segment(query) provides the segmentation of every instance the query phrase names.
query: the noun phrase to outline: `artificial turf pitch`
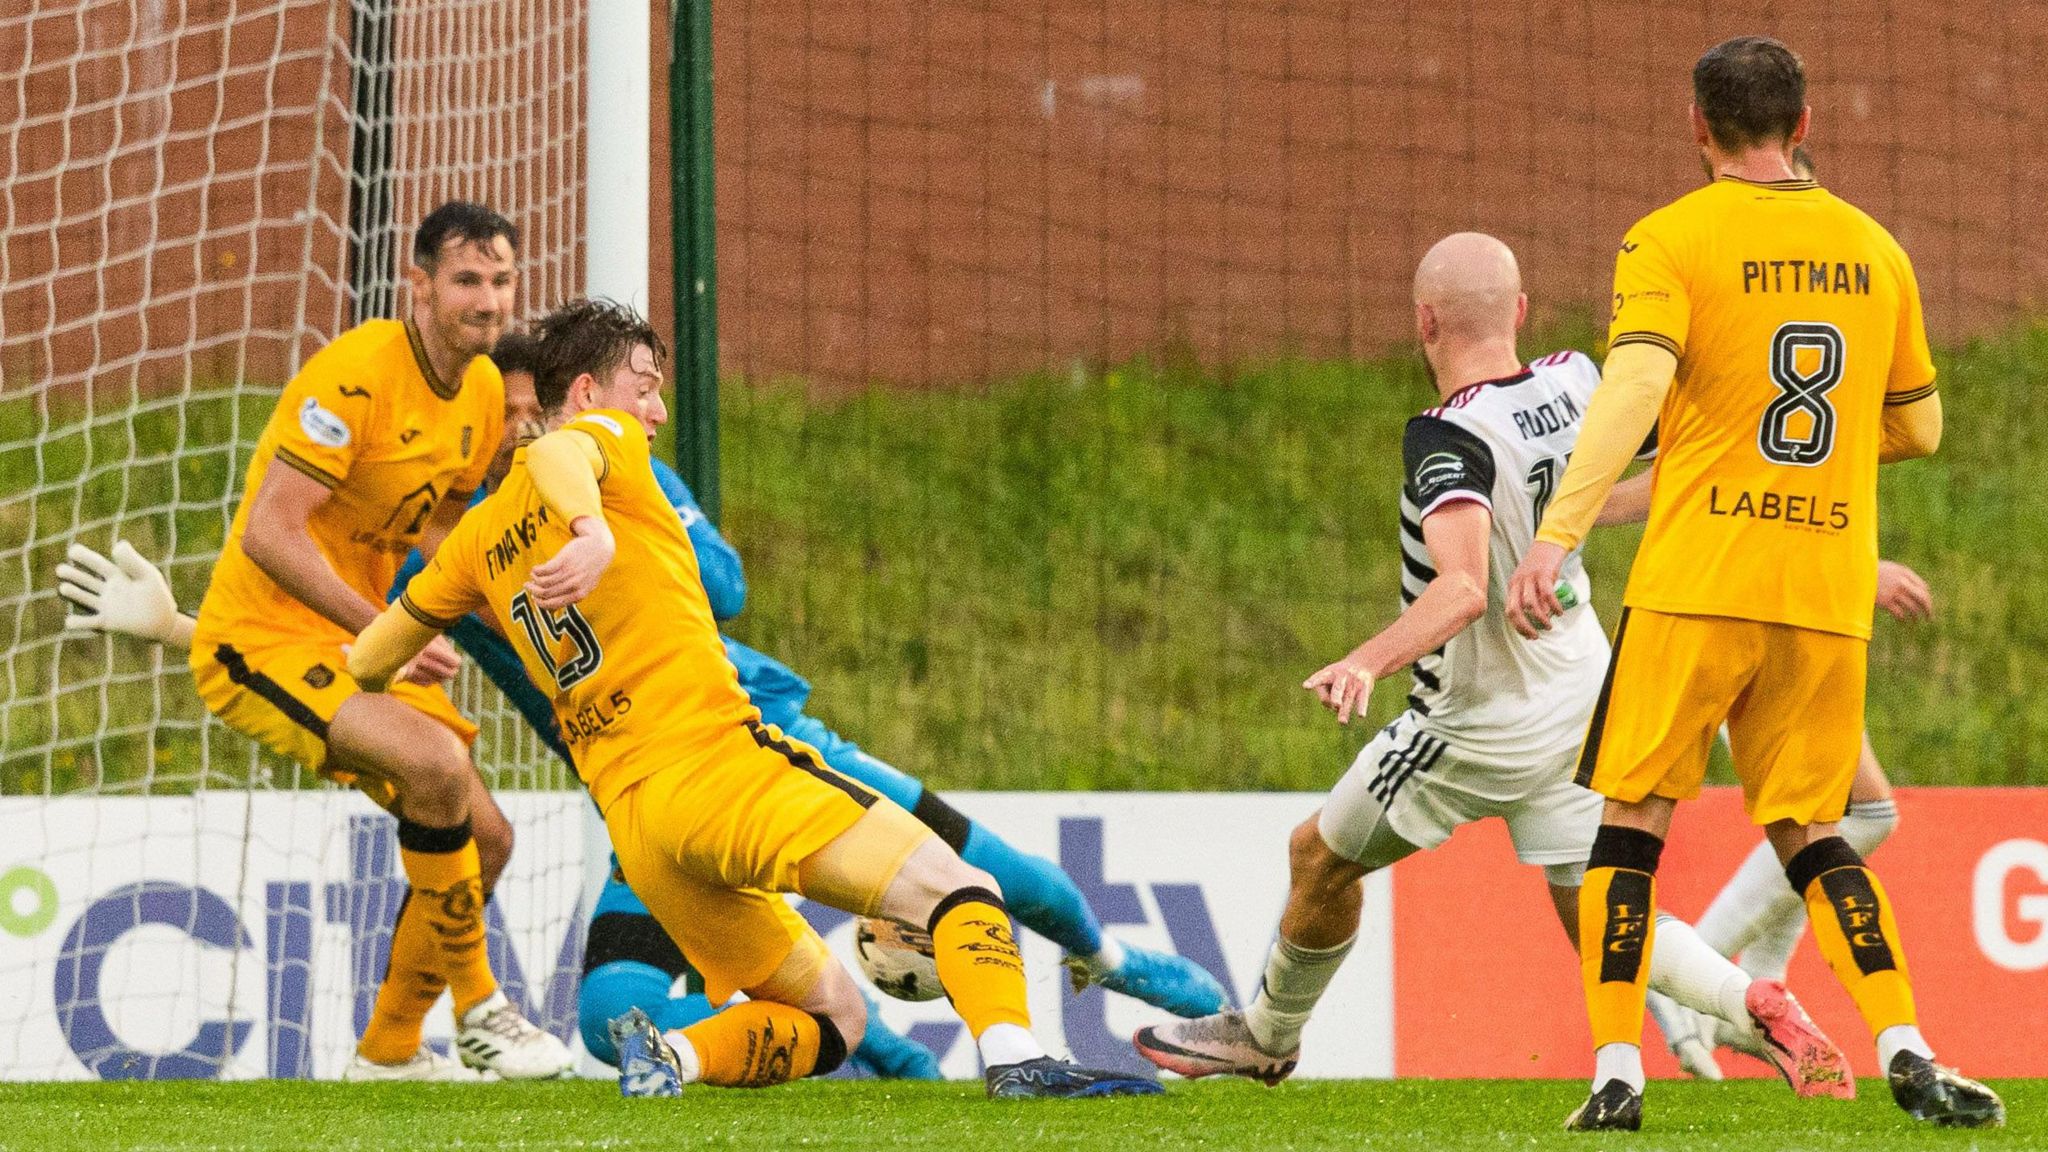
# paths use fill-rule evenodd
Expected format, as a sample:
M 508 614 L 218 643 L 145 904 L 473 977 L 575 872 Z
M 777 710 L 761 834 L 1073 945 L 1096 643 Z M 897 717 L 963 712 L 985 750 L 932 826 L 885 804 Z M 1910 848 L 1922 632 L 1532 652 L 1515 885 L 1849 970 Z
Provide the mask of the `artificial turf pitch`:
M 975 1150 L 1082 1149 L 1424 1150 L 1663 1149 L 1687 1152 L 1813 1150 L 2048 1148 L 2048 1080 L 1998 1082 L 2012 1119 L 2001 1131 L 1948 1131 L 1917 1124 L 1895 1109 L 1882 1082 L 1865 1082 L 1855 1102 L 1797 1101 L 1778 1082 L 1654 1082 L 1645 1132 L 1637 1134 L 1566 1134 L 1559 1125 L 1585 1092 L 1577 1081 L 1305 1081 L 1270 1090 L 1244 1082 L 1173 1083 L 1163 1097 L 1131 1100 L 989 1102 L 974 1083 L 810 1082 L 761 1091 L 688 1090 L 681 1099 L 624 1101 L 609 1082 L 420 1086 L 289 1082 L 0 1085 L 0 1149 L 238 1150 L 595 1149 L 746 1148 Z

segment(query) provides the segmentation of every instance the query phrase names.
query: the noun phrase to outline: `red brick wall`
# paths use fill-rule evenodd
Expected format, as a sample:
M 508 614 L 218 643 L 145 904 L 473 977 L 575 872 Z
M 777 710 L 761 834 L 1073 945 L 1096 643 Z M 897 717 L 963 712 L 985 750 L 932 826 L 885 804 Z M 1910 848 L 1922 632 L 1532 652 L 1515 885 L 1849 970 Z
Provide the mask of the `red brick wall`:
M 716 15 L 722 334 L 726 370 L 760 378 L 790 372 L 839 381 L 972 379 L 1183 344 L 1212 360 L 1275 354 L 1364 355 L 1407 341 L 1412 264 L 1438 235 L 1468 227 L 1494 232 L 1517 248 L 1538 313 L 1603 303 L 1614 249 L 1629 222 L 1701 180 L 1686 121 L 1690 66 L 1704 47 L 1730 34 L 1771 31 L 1805 55 L 1814 110 L 1813 150 L 1825 182 L 1891 226 L 1918 264 L 1935 333 L 1949 339 L 1995 328 L 2040 305 L 2048 280 L 2042 189 L 2048 181 L 2048 4 L 1975 1 L 1916 5 L 1851 0 L 1812 9 L 1758 0 L 1673 5 L 1602 0 L 1382 5 L 1310 0 L 1279 4 L 1201 0 L 937 4 L 897 0 L 791 6 L 720 0 Z

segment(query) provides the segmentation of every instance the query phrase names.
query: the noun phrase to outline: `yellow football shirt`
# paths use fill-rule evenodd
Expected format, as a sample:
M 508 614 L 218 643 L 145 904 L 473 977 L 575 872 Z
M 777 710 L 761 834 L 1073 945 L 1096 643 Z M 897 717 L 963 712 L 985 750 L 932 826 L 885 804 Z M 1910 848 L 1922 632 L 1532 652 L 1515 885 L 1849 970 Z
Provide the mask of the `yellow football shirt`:
M 1659 414 L 1652 508 L 1625 597 L 1627 605 L 1668 613 L 1712 615 L 1781 623 L 1866 638 L 1870 635 L 1877 562 L 1877 476 L 1883 406 L 1930 396 L 1935 381 L 1913 269 L 1896 241 L 1868 215 L 1809 181 L 1754 183 L 1725 177 L 1647 216 L 1629 231 L 1617 259 L 1609 347 L 1641 342 L 1666 348 L 1678 357 L 1677 375 Z
M 487 357 L 476 357 L 453 385 L 437 379 L 409 323 L 375 319 L 346 332 L 309 359 L 285 389 L 260 437 L 246 475 L 241 501 L 198 614 L 193 649 L 204 652 L 225 641 L 248 653 L 273 642 L 350 641 L 353 635 L 292 597 L 249 559 L 242 546 L 251 504 L 271 466 L 291 466 L 334 491 L 309 519 L 308 532 L 339 578 L 374 603 L 383 603 L 404 557 L 413 549 L 435 506 L 450 495 L 465 501 L 483 481 L 501 432 L 504 414 L 503 377 Z
M 557 716 L 579 772 L 602 810 L 631 785 L 663 766 L 689 762 L 758 714 L 742 689 L 719 635 L 686 529 L 654 479 L 645 428 L 624 411 L 596 410 L 580 414 L 563 427 L 589 436 L 603 453 L 600 500 L 616 544 L 614 558 L 594 591 L 578 603 L 554 612 L 537 608 L 523 589 L 533 568 L 551 557 L 571 538 L 566 524 L 543 503 L 526 470 L 524 447 L 498 490 L 468 512 L 425 570 L 409 583 L 399 602 L 418 620 L 438 630 L 485 606 L 503 623 L 532 680 L 553 696 Z

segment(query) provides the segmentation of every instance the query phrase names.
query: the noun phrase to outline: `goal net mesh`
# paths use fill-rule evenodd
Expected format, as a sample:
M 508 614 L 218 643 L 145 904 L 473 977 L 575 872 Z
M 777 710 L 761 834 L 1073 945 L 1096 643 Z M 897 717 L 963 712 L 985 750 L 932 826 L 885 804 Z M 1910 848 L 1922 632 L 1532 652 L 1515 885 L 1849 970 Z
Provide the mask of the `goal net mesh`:
M 182 608 L 195 611 L 236 506 L 250 451 L 278 391 L 305 358 L 361 318 L 399 315 L 413 224 L 436 203 L 461 197 L 495 206 L 521 228 L 520 315 L 572 297 L 582 287 L 583 0 L 349 0 L 26 0 L 0 20 L 0 349 L 0 831 L 0 925 L 29 943 L 0 957 L 0 985 L 34 991 L 0 1010 L 0 1075 L 331 1074 L 346 1057 L 391 918 L 389 820 L 354 795 L 331 791 L 207 718 L 182 657 L 132 640 L 64 635 L 53 570 L 73 541 L 106 552 L 122 538 L 167 572 Z M 459 706 L 482 724 L 477 762 L 514 814 L 524 848 L 493 902 L 496 946 L 517 936 L 537 1016 L 580 882 L 581 800 L 569 775 L 472 669 L 453 687 Z M 207 915 L 218 895 L 254 943 L 238 943 Z M 353 1005 L 358 1019 L 325 1010 L 323 996 Z M 65 1036 L 44 1034 L 52 1011 Z

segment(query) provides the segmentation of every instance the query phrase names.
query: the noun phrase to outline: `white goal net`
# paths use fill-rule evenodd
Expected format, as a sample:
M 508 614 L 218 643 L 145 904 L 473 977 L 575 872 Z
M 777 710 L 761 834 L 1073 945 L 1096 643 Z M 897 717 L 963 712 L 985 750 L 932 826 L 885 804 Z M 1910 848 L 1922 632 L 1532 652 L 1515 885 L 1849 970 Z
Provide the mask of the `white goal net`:
M 0 11 L 0 397 L 0 988 L 0 1077 L 331 1074 L 346 1057 L 389 930 L 394 855 L 387 816 L 257 751 L 204 714 L 181 655 L 127 640 L 65 635 L 52 572 L 73 540 L 104 551 L 123 538 L 167 571 L 182 607 L 195 609 L 234 510 L 251 448 L 279 388 L 311 353 L 354 322 L 405 307 L 398 279 L 417 219 L 447 198 L 481 200 L 521 228 L 521 315 L 563 301 L 582 288 L 584 0 L 26 0 Z M 492 903 L 502 977 L 558 1030 L 568 1019 L 554 970 L 580 946 L 581 791 L 488 686 L 466 671 L 457 702 L 483 725 L 478 759 L 517 822 L 521 846 Z

